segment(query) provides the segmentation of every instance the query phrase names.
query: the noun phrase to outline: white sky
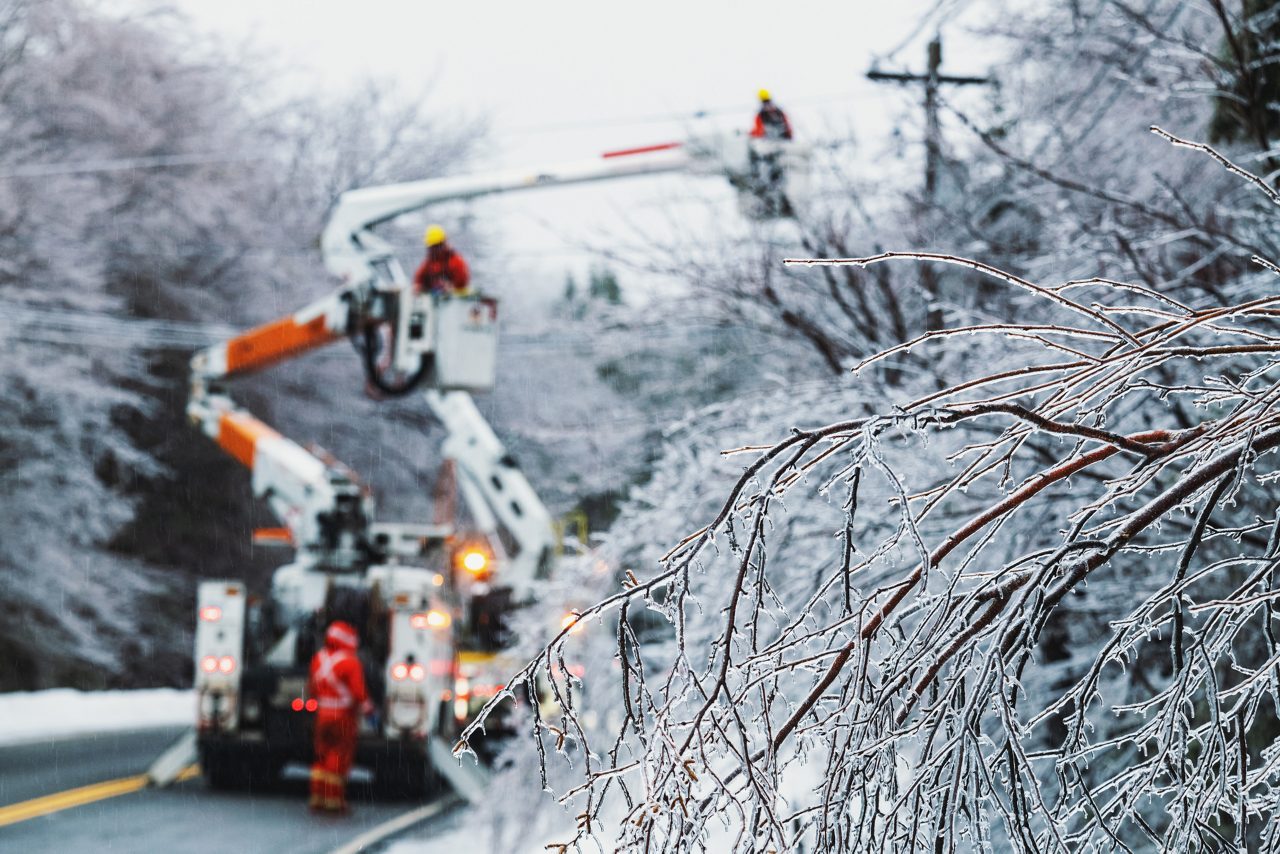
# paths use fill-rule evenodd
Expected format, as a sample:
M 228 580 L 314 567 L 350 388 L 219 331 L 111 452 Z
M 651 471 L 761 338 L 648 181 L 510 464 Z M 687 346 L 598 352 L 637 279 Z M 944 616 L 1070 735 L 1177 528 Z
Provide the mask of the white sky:
M 737 108 L 749 118 L 757 88 L 769 87 L 784 106 L 839 96 L 822 104 L 827 111 L 856 112 L 858 103 L 882 88 L 863 78 L 874 53 L 886 53 L 912 31 L 919 16 L 936 5 L 936 0 L 847 0 L 840 2 L 733 0 L 646 0 L 642 4 L 554 0 L 535 2 L 450 2 L 394 0 L 169 0 L 199 23 L 239 40 L 249 38 L 289 65 L 304 66 L 308 80 L 339 86 L 345 78 L 370 74 L 397 79 L 414 89 L 435 80 L 438 102 L 480 111 L 491 116 L 495 132 L 569 124 L 593 124 L 654 115 L 688 115 L 700 109 Z M 923 47 L 918 43 L 903 51 L 898 59 L 919 66 Z M 947 59 L 962 63 L 957 44 Z
M 711 123 L 728 128 L 747 127 L 755 111 L 755 90 L 768 87 L 791 117 L 799 135 L 810 139 L 852 130 L 866 156 L 882 151 L 896 117 L 907 115 L 917 124 L 918 89 L 871 83 L 864 76 L 873 59 L 900 45 L 927 11 L 965 9 L 968 0 L 846 0 L 842 2 L 734 0 L 646 0 L 641 4 L 555 0 L 536 2 L 438 2 L 427 0 L 167 0 L 197 23 L 236 42 L 247 41 L 297 74 L 282 82 L 291 86 L 336 86 L 369 75 L 401 81 L 409 92 L 433 84 L 432 105 L 487 117 L 491 132 L 489 162 L 523 166 L 580 159 L 608 149 L 680 138 L 695 111 L 712 111 Z M 587 187 L 478 203 L 504 224 L 506 246 L 540 259 L 546 273 L 585 266 L 583 255 L 571 245 L 636 206 L 661 206 L 654 198 Z M 956 74 L 985 71 L 978 46 L 952 23 L 943 68 Z M 884 67 L 920 69 L 930 25 Z

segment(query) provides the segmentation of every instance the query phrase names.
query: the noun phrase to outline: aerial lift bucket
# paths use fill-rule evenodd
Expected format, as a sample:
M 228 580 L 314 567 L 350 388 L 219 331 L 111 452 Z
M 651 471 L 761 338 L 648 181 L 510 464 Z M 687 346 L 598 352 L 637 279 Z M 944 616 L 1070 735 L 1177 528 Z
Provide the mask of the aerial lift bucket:
M 468 296 L 442 298 L 435 303 L 435 376 L 433 385 L 440 390 L 487 391 L 493 388 L 496 378 L 497 348 L 497 301 L 488 297 Z

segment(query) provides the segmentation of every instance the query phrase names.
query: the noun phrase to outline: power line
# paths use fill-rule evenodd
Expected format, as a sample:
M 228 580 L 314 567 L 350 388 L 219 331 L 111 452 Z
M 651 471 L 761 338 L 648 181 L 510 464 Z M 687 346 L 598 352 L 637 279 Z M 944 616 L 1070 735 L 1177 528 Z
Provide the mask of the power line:
M 192 322 L 138 318 L 103 312 L 37 307 L 11 302 L 0 302 L 0 327 L 9 326 L 16 334 L 5 334 L 7 339 L 39 343 L 117 347 L 124 349 L 193 351 L 225 341 L 248 330 L 225 324 Z M 600 336 L 585 332 L 570 333 L 537 329 L 501 333 L 499 340 L 502 350 L 512 355 L 559 352 L 594 352 L 602 343 Z M 673 329 L 647 330 L 645 340 L 687 340 L 692 337 L 714 335 L 720 328 L 707 324 L 688 324 Z
M 186 166 L 250 162 L 268 159 L 260 155 L 209 153 L 196 154 L 172 154 L 90 161 L 34 164 L 13 168 L 6 172 L 0 172 L 0 180 L 67 175 L 179 167 Z
M 602 128 L 689 121 L 724 115 L 751 115 L 751 109 L 740 103 L 727 104 L 685 112 L 639 115 L 628 117 L 623 116 L 593 121 L 577 121 L 519 126 L 507 129 L 507 133 L 527 135 L 572 130 L 588 130 Z M 843 92 L 783 99 L 788 107 L 817 105 L 842 101 L 875 99 L 879 97 L 874 91 L 862 90 L 847 90 Z
M 187 154 L 162 154 L 134 157 L 29 164 L 16 166 L 0 173 L 0 180 L 171 168 L 191 166 L 262 162 L 270 159 L 267 155 L 235 152 L 204 152 Z M 697 120 L 714 116 L 747 113 L 741 104 L 728 104 L 686 113 L 651 114 L 592 121 L 576 121 L 512 127 L 505 132 L 515 135 L 530 135 L 570 130 L 584 130 Z M 844 92 L 786 99 L 788 106 L 810 106 L 842 101 L 878 99 L 874 91 L 848 90 Z
M 938 166 L 941 159 L 941 129 L 939 117 L 939 90 L 942 85 L 987 85 L 993 81 L 986 77 L 946 75 L 941 73 L 942 43 L 940 35 L 935 35 L 927 47 L 927 69 L 925 73 L 895 72 L 883 72 L 874 67 L 865 75 L 875 82 L 920 83 L 924 86 L 924 107 L 926 118 L 926 147 L 924 187 L 926 205 L 932 206 L 936 197 Z M 926 329 L 931 330 L 942 328 L 942 315 L 938 304 L 938 282 L 932 266 L 927 264 L 921 267 L 921 282 L 929 304 L 926 314 Z
M 892 61 L 899 53 L 913 42 L 927 29 L 939 30 L 967 5 L 970 0 L 936 0 L 932 8 L 923 15 L 919 16 L 914 27 L 890 50 L 886 53 L 873 56 L 873 68 L 883 61 Z

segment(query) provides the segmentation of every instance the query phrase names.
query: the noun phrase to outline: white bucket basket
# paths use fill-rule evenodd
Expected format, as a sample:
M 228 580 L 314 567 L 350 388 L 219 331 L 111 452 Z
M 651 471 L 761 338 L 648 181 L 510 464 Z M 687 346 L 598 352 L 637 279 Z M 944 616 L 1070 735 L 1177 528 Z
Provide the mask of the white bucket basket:
M 491 390 L 495 384 L 497 353 L 497 300 L 487 297 L 441 297 L 434 306 L 435 334 L 435 361 L 433 386 L 443 391 L 456 390 L 478 392 Z

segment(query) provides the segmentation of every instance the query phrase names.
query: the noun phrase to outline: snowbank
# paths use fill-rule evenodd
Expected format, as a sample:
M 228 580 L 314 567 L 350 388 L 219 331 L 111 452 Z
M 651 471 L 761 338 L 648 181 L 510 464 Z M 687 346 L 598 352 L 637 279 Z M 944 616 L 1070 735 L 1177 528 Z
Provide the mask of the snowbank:
M 194 720 L 194 698 L 191 690 L 157 689 L 122 691 L 85 692 L 69 689 L 55 689 L 35 692 L 0 693 L 0 745 L 63 737 L 157 727 L 189 725 Z
M 382 850 L 383 854 L 452 854 L 459 851 L 482 850 L 488 845 L 490 838 L 490 829 L 473 811 L 467 810 L 462 825 L 441 833 L 436 824 L 430 824 L 416 834 L 412 831 L 404 836 L 393 840 Z M 556 841 L 551 839 L 529 841 L 527 846 L 514 848 L 511 854 L 546 854 L 547 849 L 555 847 L 546 843 Z M 536 793 L 537 787 L 536 781 L 532 788 Z

